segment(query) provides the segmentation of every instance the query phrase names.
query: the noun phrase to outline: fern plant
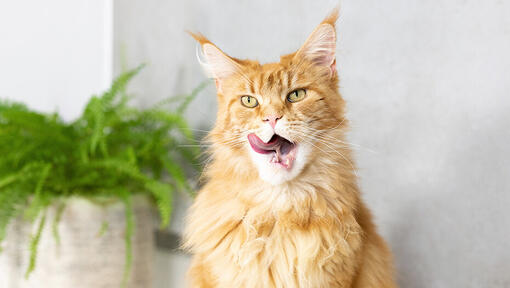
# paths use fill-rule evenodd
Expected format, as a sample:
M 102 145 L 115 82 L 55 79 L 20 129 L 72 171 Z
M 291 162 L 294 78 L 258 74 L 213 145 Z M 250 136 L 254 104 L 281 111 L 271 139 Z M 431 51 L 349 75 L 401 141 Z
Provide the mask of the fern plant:
M 128 277 L 131 263 L 131 241 L 134 225 L 131 197 L 136 194 L 146 194 L 153 200 L 161 218 L 161 227 L 165 227 L 169 222 L 172 211 L 172 195 L 177 190 L 192 191 L 185 175 L 197 166 L 198 149 L 192 145 L 182 145 L 193 141 L 193 134 L 183 116 L 183 112 L 194 97 L 205 87 L 206 83 L 201 84 L 188 95 L 171 98 L 150 109 L 142 110 L 128 106 L 129 97 L 125 91 L 126 85 L 141 70 L 141 66 L 119 76 L 113 83 L 110 89 L 100 96 L 93 96 L 86 106 L 82 115 L 72 123 L 63 122 L 58 114 L 49 115 L 32 111 L 21 104 L 4 101 L 0 103 L 0 178 L 0 244 L 5 237 L 8 225 L 15 217 L 24 216 L 28 221 L 36 222 L 37 228 L 30 241 L 30 260 L 26 272 L 27 278 L 35 267 L 38 242 L 47 221 L 51 221 L 54 236 L 58 244 L 58 223 L 65 208 L 65 199 L 78 196 L 95 201 L 121 200 L 125 205 L 126 231 L 125 236 L 126 254 L 124 283 Z M 54 220 L 47 219 L 45 211 L 51 205 L 59 206 Z M 171 102 L 178 105 L 172 112 L 164 106 Z

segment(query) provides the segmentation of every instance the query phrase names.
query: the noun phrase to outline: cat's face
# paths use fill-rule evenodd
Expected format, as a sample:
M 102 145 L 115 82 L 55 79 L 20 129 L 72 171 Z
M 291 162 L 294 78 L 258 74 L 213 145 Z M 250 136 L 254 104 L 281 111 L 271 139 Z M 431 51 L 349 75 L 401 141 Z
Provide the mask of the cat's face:
M 218 117 L 215 129 L 215 141 L 230 148 L 235 155 L 232 160 L 249 163 L 257 169 L 259 177 L 270 184 L 277 185 L 294 179 L 319 152 L 316 143 L 318 132 L 334 128 L 343 118 L 343 102 L 337 91 L 337 77 L 335 67 L 335 32 L 333 22 L 324 21 L 312 34 L 301 48 L 295 53 L 281 57 L 280 62 L 261 65 L 257 61 L 241 60 L 229 57 L 202 36 L 194 35 L 201 42 L 206 62 L 206 67 L 216 80 L 218 95 Z

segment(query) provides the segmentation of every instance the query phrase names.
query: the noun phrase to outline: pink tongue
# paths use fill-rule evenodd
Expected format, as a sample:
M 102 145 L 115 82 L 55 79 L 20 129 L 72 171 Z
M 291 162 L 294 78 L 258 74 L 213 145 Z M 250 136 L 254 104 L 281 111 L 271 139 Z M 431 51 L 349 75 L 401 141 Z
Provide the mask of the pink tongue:
M 266 154 L 274 152 L 279 155 L 287 155 L 292 148 L 293 144 L 285 139 L 277 135 L 275 135 L 266 143 L 261 140 L 258 136 L 253 133 L 248 135 L 248 139 L 251 146 L 256 153 Z
M 248 140 L 253 150 L 258 153 L 265 154 L 271 153 L 275 151 L 279 145 L 278 140 L 276 137 L 271 138 L 269 142 L 266 143 L 261 140 L 258 136 L 253 133 L 252 133 L 248 135 Z
M 271 159 L 271 163 L 278 163 L 287 169 L 290 169 L 295 158 L 295 156 L 292 152 L 295 145 L 284 138 L 277 135 L 275 135 L 266 143 L 262 141 L 259 137 L 253 133 L 248 135 L 248 140 L 253 150 L 258 153 L 262 154 L 266 154 L 275 153 Z

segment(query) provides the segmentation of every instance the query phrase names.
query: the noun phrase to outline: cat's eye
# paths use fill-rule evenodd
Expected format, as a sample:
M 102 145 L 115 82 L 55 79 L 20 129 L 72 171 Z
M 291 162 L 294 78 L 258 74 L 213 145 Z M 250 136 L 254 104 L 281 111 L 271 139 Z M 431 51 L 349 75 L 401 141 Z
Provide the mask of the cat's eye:
M 287 95 L 287 100 L 292 103 L 298 102 L 304 99 L 306 95 L 306 90 L 304 89 L 297 89 Z
M 256 98 L 251 96 L 245 95 L 241 97 L 241 101 L 242 105 L 249 108 L 253 108 L 257 106 L 258 104 L 258 102 Z

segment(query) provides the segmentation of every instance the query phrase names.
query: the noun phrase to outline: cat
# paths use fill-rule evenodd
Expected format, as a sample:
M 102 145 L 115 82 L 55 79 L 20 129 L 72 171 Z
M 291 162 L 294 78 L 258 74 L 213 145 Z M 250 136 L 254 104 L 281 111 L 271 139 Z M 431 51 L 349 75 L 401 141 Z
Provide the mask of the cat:
M 201 45 L 204 66 L 215 80 L 218 104 L 217 120 L 208 138 L 211 143 L 211 160 L 204 170 L 205 183 L 188 212 L 182 246 L 194 255 L 188 274 L 190 287 L 288 287 L 370 287 L 379 288 L 394 287 L 392 256 L 384 241 L 377 233 L 369 211 L 361 200 L 351 153 L 344 136 L 349 123 L 345 118 L 345 103 L 338 91 L 338 78 L 335 53 L 336 45 L 335 23 L 338 17 L 338 10 L 334 10 L 311 34 L 300 49 L 294 53 L 282 56 L 278 63 L 260 64 L 256 61 L 236 59 L 227 55 L 201 34 L 190 33 Z

